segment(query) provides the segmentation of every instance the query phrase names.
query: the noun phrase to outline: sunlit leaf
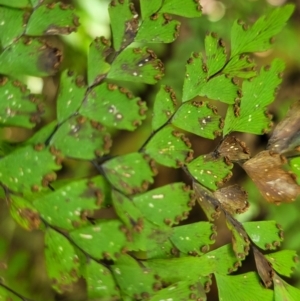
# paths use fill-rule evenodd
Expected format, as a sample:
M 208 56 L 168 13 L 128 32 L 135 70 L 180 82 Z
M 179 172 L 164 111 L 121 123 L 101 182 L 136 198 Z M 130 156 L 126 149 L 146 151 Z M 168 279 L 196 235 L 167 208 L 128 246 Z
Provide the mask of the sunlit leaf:
M 41 77 L 55 74 L 57 71 L 62 59 L 62 54 L 60 50 L 52 46 L 44 41 L 37 39 L 33 39 L 29 37 L 23 37 L 8 47 L 0 54 L 0 73 L 10 75 L 20 74 L 24 74 Z
M 216 190 L 220 186 L 228 181 L 232 174 L 230 170 L 231 170 L 234 165 L 225 161 L 223 157 L 216 158 L 210 154 L 206 154 L 208 155 L 203 155 L 196 158 L 194 160 L 187 164 L 187 167 L 192 176 L 201 184 L 206 187 L 212 190 Z
M 110 67 L 110 64 L 106 62 L 106 58 L 112 51 L 110 46 L 110 41 L 106 39 L 103 37 L 99 38 L 97 38 L 91 43 L 89 47 L 88 60 L 88 84 L 91 85 L 99 82 L 104 78 L 105 74 L 109 71 Z
M 186 219 L 191 208 L 194 203 L 193 197 L 191 191 L 182 183 L 172 183 L 174 184 L 167 185 L 151 190 L 147 192 L 134 197 L 133 200 L 134 203 L 149 221 L 159 226 L 178 224 L 181 220 Z
M 120 53 L 112 63 L 111 68 L 107 75 L 107 77 L 112 79 L 129 81 L 145 83 L 150 84 L 155 84 L 163 75 L 163 70 L 164 70 L 162 62 L 158 59 L 155 53 L 151 50 L 144 47 L 145 48 L 127 48 Z
M 78 17 L 74 13 L 73 9 L 69 6 L 65 4 L 61 3 L 57 3 L 53 2 L 53 3 L 47 5 L 43 4 L 37 7 L 33 12 L 30 17 L 26 27 L 26 34 L 31 36 L 52 35 L 70 34 L 70 33 L 74 32 L 79 25 Z
M 27 128 L 31 128 L 35 126 L 40 120 L 40 116 L 44 110 L 40 101 L 38 97 L 30 93 L 26 86 L 20 82 L 16 80 L 10 80 L 6 77 L 2 77 L 0 84 L 0 95 L 2 100 L 0 104 L 0 125 L 7 126 L 18 126 Z
M 188 0 L 184 2 L 184 6 L 181 0 L 165 0 L 164 2 L 163 0 L 163 5 L 160 10 L 161 14 L 163 12 L 176 15 L 182 16 L 188 18 L 193 18 L 200 17 L 201 15 L 201 4 L 196 1 L 192 0 Z
M 141 11 L 143 19 L 150 16 L 156 12 L 160 9 L 162 4 L 162 0 L 152 0 L 150 1 L 140 1 Z
M 219 116 L 216 108 L 212 106 L 207 102 L 199 101 L 193 101 L 189 102 L 183 103 L 174 115 L 172 119 L 172 123 L 177 127 L 205 138 L 213 139 L 221 133 L 221 129 L 223 126 L 223 119 Z
M 179 167 L 192 160 L 192 156 L 193 152 L 190 148 L 191 144 L 188 138 L 184 134 L 177 131 L 171 126 L 166 126 L 155 134 L 152 138 L 147 144 L 145 148 L 145 153 L 146 153 L 157 162 L 163 165 L 176 168 Z
M 153 179 L 154 173 L 151 168 L 150 164 L 144 157 L 141 153 L 131 153 L 126 155 L 125 155 L 114 158 L 105 162 L 102 166 L 106 176 L 113 186 L 127 194 L 131 194 L 144 191 L 147 189 L 150 183 L 153 183 Z M 135 171 L 139 170 L 138 173 Z
M 170 15 L 159 13 L 154 14 L 149 18 L 144 19 L 139 29 L 134 41 L 144 43 L 170 43 L 174 41 L 179 35 L 180 22 L 172 19 Z M 159 31 L 157 30 L 159 27 Z
M 274 94 L 276 89 L 282 80 L 280 74 L 284 68 L 284 62 L 276 58 L 269 67 L 262 68 L 259 75 L 253 79 L 244 81 L 242 87 L 242 96 L 240 101 L 240 105 L 238 104 L 229 107 L 227 111 L 223 133 L 225 135 L 231 132 L 236 131 L 246 132 L 256 134 L 261 134 L 270 129 L 270 117 L 266 113 L 266 107 L 274 100 L 275 96 Z
M 79 263 L 78 256 L 70 242 L 62 235 L 55 231 L 51 229 L 47 229 L 45 236 L 45 257 L 46 265 L 48 276 L 52 283 L 52 287 L 56 290 L 61 293 L 71 287 L 72 283 L 77 281 L 79 276 Z
M 217 273 L 215 275 L 217 283 L 218 291 L 220 300 L 229 301 L 249 301 L 256 300 L 273 301 L 274 295 L 273 291 L 265 288 L 261 286 L 259 278 L 257 274 L 253 272 L 248 273 L 234 276 L 221 275 Z
M 78 246 L 92 256 L 98 259 L 111 259 L 115 260 L 118 255 L 126 245 L 127 238 L 121 228 L 122 224 L 119 220 L 112 219 L 108 220 L 103 220 L 99 221 L 95 224 L 77 229 L 70 232 L 70 236 Z
M 86 100 L 83 103 L 79 111 L 81 114 L 106 126 L 119 129 L 134 130 L 146 118 L 145 114 L 147 110 L 146 104 L 139 97 L 135 97 L 131 92 L 124 88 L 111 84 L 104 83 L 95 87 L 88 95 Z
M 298 256 L 296 251 L 292 250 L 284 250 L 280 251 L 269 254 L 264 255 L 271 264 L 275 271 L 284 276 L 290 277 L 294 270 L 299 266 L 298 261 Z
M 283 232 L 280 225 L 279 225 L 274 221 L 257 221 L 253 222 L 246 222 L 242 224 L 251 239 L 253 243 L 254 243 L 260 248 L 266 250 L 274 250 L 279 247 L 283 239 Z
M 255 70 L 256 64 L 252 61 L 248 55 L 241 54 L 243 55 L 240 56 L 236 55 L 229 60 L 222 71 L 225 74 L 227 74 L 232 77 L 238 77 L 247 79 L 256 76 L 257 74 Z
M 201 255 L 209 251 L 209 245 L 214 244 L 215 240 L 217 234 L 214 225 L 209 222 L 198 222 L 190 224 L 176 227 L 174 227 L 173 232 L 170 239 L 175 246 L 182 252 L 186 254 L 193 255 Z
M 163 85 L 162 84 L 159 91 L 156 96 L 153 109 L 152 126 L 152 130 L 157 130 L 167 122 L 175 112 L 177 102 L 176 101 L 176 96 L 174 92 L 171 87 Z
M 1 25 L 1 30 L 0 39 L 1 47 L 4 48 L 8 46 L 8 45 L 12 43 L 23 34 L 24 29 L 23 26 L 24 22 L 23 17 L 24 11 L 16 9 L 14 9 L 6 7 L 1 7 L 0 13 Z M 4 1 L 0 1 L 0 4 L 4 4 L 5 5 L 7 3 L 1 3 Z M 20 5 L 26 5 L 26 3 L 24 3 Z M 14 1 L 9 1 L 10 3 Z M 22 1 L 18 1 L 16 2 L 20 2 Z
M 86 159 L 86 160 L 93 159 L 104 154 L 108 152 L 111 145 L 110 135 L 108 134 L 103 126 L 96 122 L 88 119 L 80 115 L 78 115 L 70 118 L 60 126 L 53 136 L 50 143 L 52 145 L 66 156 L 71 158 Z
M 294 10 L 294 5 L 289 4 L 282 7 L 278 7 L 267 14 L 259 18 L 250 28 L 245 24 L 239 20 L 234 23 L 231 30 L 231 57 L 241 53 L 250 52 L 267 51 L 271 46 L 271 38 L 280 32 Z
M 120 298 L 120 292 L 116 289 L 116 285 L 115 280 L 109 269 L 99 263 L 95 261 L 90 259 L 84 266 L 83 276 L 85 277 L 87 284 L 87 290 L 88 298 L 104 298 L 101 300 L 114 300 Z
M 14 191 L 23 193 L 24 194 L 29 194 L 35 191 L 40 191 L 43 187 L 47 187 L 49 183 L 56 179 L 56 174 L 52 171 L 60 169 L 60 163 L 58 157 L 50 152 L 49 148 L 36 147 L 36 149 L 32 146 L 26 146 L 15 151 L 0 160 L 0 181 L 9 188 Z
M 132 42 L 135 36 L 137 30 L 138 24 L 138 16 L 134 8 L 134 4 L 128 0 L 123 1 L 115 1 L 111 2 L 108 10 L 109 12 L 111 23 L 114 49 L 117 51 L 121 48 L 123 49 Z
M 52 225 L 61 228 L 68 230 L 81 227 L 84 225 L 89 224 L 87 217 L 92 215 L 94 210 L 99 209 L 107 203 L 107 199 L 110 195 L 108 184 L 103 177 L 98 176 L 93 178 L 74 181 L 67 185 L 35 200 L 34 204 L 44 219 Z
M 57 100 L 57 118 L 58 122 L 62 122 L 71 116 L 78 110 L 80 106 L 83 101 L 86 89 L 83 88 L 79 77 L 75 77 L 73 73 L 69 71 L 64 71 L 61 76 Z
M 41 222 L 40 220 L 39 213 L 37 210 L 30 202 L 23 198 L 16 195 L 10 195 L 9 200 L 10 198 L 10 213 L 11 215 L 18 224 L 27 230 L 31 230 L 38 229 Z

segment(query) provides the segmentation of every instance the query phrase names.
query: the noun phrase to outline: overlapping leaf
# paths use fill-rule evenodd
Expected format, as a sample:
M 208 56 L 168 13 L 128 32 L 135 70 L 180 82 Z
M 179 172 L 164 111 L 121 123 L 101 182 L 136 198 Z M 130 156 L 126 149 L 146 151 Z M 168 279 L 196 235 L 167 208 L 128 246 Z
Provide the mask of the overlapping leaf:
M 265 288 L 261 286 L 259 279 L 257 274 L 253 272 L 248 273 L 234 276 L 221 275 L 217 273 L 215 275 L 217 283 L 219 296 L 219 300 L 241 301 L 242 300 L 247 301 L 256 300 L 273 301 L 274 295 L 273 291 Z
M 300 297 L 300 290 L 297 288 L 292 286 L 287 283 L 282 279 L 279 276 L 275 275 L 274 278 L 274 287 L 275 301 L 286 301 L 284 300 L 293 301 L 298 301 Z
M 233 164 L 227 162 L 221 157 L 216 158 L 210 154 L 206 154 L 208 155 L 203 155 L 196 158 L 194 160 L 187 164 L 187 167 L 192 176 L 201 184 L 206 187 L 212 190 L 216 190 L 216 189 L 227 181 L 228 181 L 232 174 L 230 170 L 233 168 Z
M 5 77 L 2 77 L 0 85 L 0 95 L 2 100 L 0 104 L 0 124 L 4 126 L 18 126 L 28 128 L 34 127 L 35 123 L 40 122 L 40 116 L 43 111 L 43 108 L 38 97 L 31 94 L 24 84 L 16 80 L 10 80 Z
M 274 221 L 257 221 L 253 222 L 246 222 L 242 224 L 251 239 L 253 243 L 254 243 L 260 248 L 266 250 L 274 250 L 279 247 L 283 239 L 283 232 L 280 226 Z
M 108 134 L 103 126 L 96 122 L 79 115 L 70 118 L 60 126 L 53 136 L 51 140 L 50 144 L 60 151 L 66 156 L 68 157 L 80 159 L 87 159 L 85 160 L 93 159 L 104 154 L 108 152 L 111 145 L 110 135 Z
M 139 153 L 130 153 L 130 154 L 119 156 L 110 160 L 106 161 L 102 166 L 106 176 L 113 186 L 127 194 L 131 194 L 147 190 L 150 183 L 153 183 L 153 179 L 154 173 L 147 159 L 145 159 L 143 155 Z M 139 172 L 137 173 L 137 169 Z
M 154 135 L 148 143 L 145 148 L 145 152 L 151 156 L 155 161 L 163 165 L 176 168 L 183 165 L 188 162 L 192 160 L 192 156 L 193 152 L 190 148 L 191 144 L 187 137 L 184 136 L 184 134 L 174 130 L 173 126 L 166 126 Z
M 247 55 L 242 54 L 241 56 L 236 55 L 229 60 L 222 71 L 225 74 L 227 74 L 232 77 L 238 77 L 247 79 L 256 76 L 257 74 L 255 70 L 255 63 L 251 60 L 249 56 Z
M 79 77 L 75 77 L 73 73 L 69 71 L 64 71 L 61 76 L 57 100 L 57 118 L 58 122 L 62 122 L 74 114 L 79 108 L 83 100 L 86 89 L 83 88 Z
M 233 24 L 231 31 L 231 57 L 241 53 L 263 51 L 268 50 L 271 46 L 271 38 L 280 32 L 288 19 L 291 15 L 294 9 L 293 5 L 289 4 L 282 7 L 278 7 L 267 14 L 259 18 L 250 28 L 246 25 L 241 22 L 237 21 Z
M 176 97 L 174 92 L 171 87 L 163 85 L 162 84 L 159 91 L 156 96 L 153 109 L 152 126 L 152 130 L 157 130 L 167 122 L 172 116 L 175 112 L 176 106 Z
M 90 44 L 89 48 L 88 59 L 88 84 L 91 85 L 100 82 L 103 78 L 110 68 L 110 64 L 106 62 L 106 58 L 111 52 L 110 41 L 104 38 L 105 37 L 99 37 L 101 38 L 97 38 Z
M 147 192 L 134 197 L 133 200 L 134 203 L 148 220 L 155 224 L 159 226 L 178 224 L 181 220 L 186 219 L 191 208 L 194 202 L 192 199 L 192 195 L 190 190 L 182 183 L 172 183 L 174 184 L 167 185 L 151 190 Z
M 187 102 L 181 105 L 174 115 L 172 119 L 172 124 L 179 128 L 184 130 L 206 138 L 213 139 L 221 133 L 220 131 L 223 126 L 223 119 L 217 114 L 217 109 L 206 102 L 198 101 L 194 101 L 190 102 Z
M 15 151 L 0 160 L 0 181 L 10 189 L 14 191 L 26 194 L 41 190 L 43 187 L 47 187 L 50 182 L 55 180 L 56 176 L 53 171 L 61 168 L 58 156 L 55 155 L 50 152 L 49 148 L 37 147 L 37 150 L 32 146 L 26 146 Z
M 110 259 L 115 260 L 118 255 L 126 245 L 127 239 L 124 233 L 121 229 L 122 223 L 118 220 L 112 219 L 110 220 L 103 220 L 99 221 L 95 224 L 76 229 L 70 232 L 70 236 L 73 241 L 81 248 L 89 254 L 95 258 L 100 259 Z
M 225 135 L 231 132 L 236 131 L 246 132 L 256 134 L 261 134 L 270 129 L 270 117 L 265 113 L 266 106 L 270 104 L 274 99 L 274 94 L 276 89 L 281 82 L 280 74 L 284 68 L 284 62 L 276 58 L 269 67 L 262 68 L 259 75 L 251 80 L 244 81 L 242 87 L 242 95 L 239 106 L 238 102 L 235 106 L 229 106 L 226 116 L 223 134 Z
M 89 223 L 87 219 L 88 216 L 92 216 L 94 210 L 98 209 L 107 204 L 110 193 L 108 184 L 103 177 L 98 176 L 93 178 L 74 181 L 67 185 L 34 201 L 34 205 L 38 210 L 43 218 L 52 225 L 63 229 L 70 230 L 80 227 Z
M 68 240 L 63 236 L 55 231 L 51 229 L 47 229 L 45 236 L 45 258 L 47 270 L 48 275 L 51 280 L 53 288 L 54 288 L 61 293 L 71 287 L 72 283 L 77 281 L 79 276 L 79 260 L 74 248 Z
M 162 4 L 162 0 L 154 0 L 152 1 L 142 1 L 140 2 L 141 10 L 142 15 L 143 19 L 147 19 L 146 18 L 151 16 L 152 15 L 160 9 Z
M 113 84 L 108 84 L 104 83 L 97 86 L 88 94 L 87 98 L 82 105 L 79 111 L 81 114 L 106 126 L 119 129 L 134 130 L 137 126 L 141 124 L 142 120 L 146 118 L 145 113 L 147 109 L 146 104 L 138 97 L 134 97 L 132 93 L 126 89 L 117 86 Z
M 33 12 L 30 17 L 26 27 L 26 34 L 31 36 L 52 35 L 69 34 L 75 31 L 79 24 L 78 17 L 74 13 L 73 9 L 69 6 L 65 4 L 61 3 L 57 3 L 53 2 L 53 3 L 47 5 L 43 4 L 37 7 Z
M 163 13 L 167 13 L 177 15 L 188 18 L 193 18 L 200 17 L 201 15 L 201 10 L 202 8 L 200 4 L 196 1 L 192 0 L 188 0 L 184 2 L 184 5 L 181 0 L 164 0 L 161 8 L 159 12 Z
M 6 7 L 1 7 L 0 13 L 1 25 L 1 32 L 0 37 L 1 47 L 4 48 L 6 47 L 13 42 L 22 35 L 24 30 L 23 27 L 23 17 L 24 11 L 16 9 L 14 9 Z M 10 3 L 13 1 L 9 1 Z M 22 5 L 26 5 L 25 3 Z
M 30 2 L 32 1 L 28 0 L 20 0 L 16 1 L 6 0 L 1 0 L 0 3 L 1 5 L 10 7 L 15 8 L 27 8 L 31 7 L 31 3 Z M 35 1 L 33 0 L 31 0 L 33 1 Z M 35 0 L 36 1 L 38 0 Z
M 150 84 L 155 84 L 158 80 L 162 78 L 164 69 L 162 62 L 158 59 L 153 51 L 144 47 L 145 48 L 127 48 L 120 53 L 113 62 L 110 70 L 107 75 L 107 77 L 112 79 L 129 81 L 145 83 Z
M 10 75 L 20 74 L 24 74 L 41 77 L 52 75 L 56 73 L 61 62 L 62 58 L 62 54 L 60 50 L 51 45 L 46 42 L 39 39 L 33 39 L 29 37 L 23 37 L 8 47 L 0 54 L 0 73 Z

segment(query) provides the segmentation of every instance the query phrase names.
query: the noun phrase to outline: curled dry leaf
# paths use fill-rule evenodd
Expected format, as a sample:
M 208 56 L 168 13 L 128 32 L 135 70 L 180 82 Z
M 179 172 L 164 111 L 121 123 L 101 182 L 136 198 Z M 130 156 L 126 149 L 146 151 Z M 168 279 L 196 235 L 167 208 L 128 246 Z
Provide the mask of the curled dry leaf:
M 237 138 L 233 136 L 226 136 L 218 148 L 216 152 L 216 154 L 227 158 L 232 162 L 239 162 L 250 159 L 250 152 L 245 143 Z
M 272 279 L 274 275 L 274 270 L 273 270 L 271 265 L 267 259 L 264 256 L 257 248 L 253 247 L 252 246 L 256 266 L 258 273 L 265 286 L 266 287 L 270 287 L 272 284 Z
M 240 187 L 240 186 L 236 184 L 234 185 L 222 188 L 218 190 L 213 193 L 216 198 L 218 199 L 221 204 L 223 208 L 223 209 L 232 214 L 239 214 L 244 212 L 248 210 L 249 206 L 249 204 L 247 200 L 247 192 Z
M 286 156 L 292 156 L 296 154 L 300 155 L 300 100 L 292 105 L 287 114 L 285 118 L 276 126 L 272 135 L 268 143 L 268 149 L 272 151 L 280 154 L 284 154 Z
M 300 193 L 300 187 L 296 182 L 294 174 L 283 169 L 283 165 L 286 163 L 286 159 L 280 155 L 267 150 L 261 152 L 254 157 L 244 163 L 242 166 L 247 173 L 256 185 L 265 199 L 269 202 L 279 204 L 282 202 L 290 202 L 295 200 Z

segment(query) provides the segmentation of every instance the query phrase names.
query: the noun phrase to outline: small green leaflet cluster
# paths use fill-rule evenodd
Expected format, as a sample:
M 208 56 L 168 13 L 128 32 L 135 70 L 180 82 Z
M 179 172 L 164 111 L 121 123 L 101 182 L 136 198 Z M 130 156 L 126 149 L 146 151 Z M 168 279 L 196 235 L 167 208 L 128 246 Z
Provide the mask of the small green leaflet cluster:
M 155 84 L 163 77 L 164 66 L 152 50 L 143 45 L 151 43 L 170 43 L 177 38 L 180 25 L 170 14 L 185 17 L 197 17 L 201 15 L 201 7 L 197 1 L 167 0 L 140 1 L 141 17 L 137 13 L 133 3 L 128 0 L 113 0 L 109 7 L 113 40 L 98 37 L 90 45 L 87 58 L 87 80 L 67 70 L 61 72 L 57 98 L 56 119 L 36 132 L 30 139 L 15 147 L 1 141 L 0 181 L 11 215 L 17 223 L 27 230 L 39 229 L 45 231 L 45 263 L 52 286 L 59 294 L 67 290 L 81 277 L 85 278 L 88 298 L 106 300 L 169 300 L 174 297 L 184 300 L 205 300 L 214 274 L 217 283 L 220 300 L 300 300 L 300 291 L 283 281 L 277 274 L 289 277 L 296 264 L 295 251 L 287 250 L 264 255 L 259 250 L 275 250 L 283 240 L 282 231 L 274 221 L 239 223 L 233 214 L 244 212 L 248 206 L 244 192 L 237 188 L 220 188 L 230 177 L 234 161 L 213 152 L 193 158 L 192 144 L 181 130 L 209 139 L 235 131 L 249 132 L 259 134 L 269 129 L 270 120 L 265 111 L 274 98 L 274 93 L 281 80 L 280 75 L 284 68 L 283 62 L 277 59 L 256 73 L 255 64 L 249 57 L 249 52 L 264 51 L 271 47 L 271 38 L 281 30 L 293 11 L 292 4 L 276 9 L 261 18 L 250 28 L 239 21 L 232 26 L 231 55 L 227 55 L 224 42 L 212 32 L 205 37 L 205 54 L 193 53 L 187 64 L 183 92 L 183 102 L 178 105 L 175 94 L 169 86 L 161 86 L 154 102 L 152 124 L 153 133 L 138 151 L 115 157 L 106 157 L 112 145 L 111 132 L 115 130 L 134 131 L 146 117 L 147 104 L 116 82 L 120 80 L 150 84 Z M 44 109 L 41 96 L 31 94 L 21 82 L 13 78 L 14 74 L 41 76 L 56 74 L 64 54 L 41 36 L 69 34 L 79 26 L 78 18 L 72 8 L 61 3 L 46 4 L 38 0 L 0 1 L 1 49 L 0 60 L 0 92 L 3 100 L 0 106 L 0 125 L 33 128 L 40 120 Z M 102 174 L 89 178 L 56 181 L 58 171 L 66 158 L 93 162 Z M 194 184 L 193 190 L 180 181 L 149 190 L 157 171 L 155 163 L 172 168 L 181 168 L 192 177 Z M 218 232 L 213 222 L 221 213 L 225 214 L 226 224 L 232 235 L 232 243 L 210 251 L 210 246 L 214 244 Z M 228 275 L 240 267 L 251 248 L 254 253 L 258 274 L 253 272 L 234 276 Z M 203 208 L 208 220 L 181 225 L 196 204 Z M 193 99 L 197 96 L 223 102 L 229 106 L 224 120 L 218 113 L 217 108 L 206 99 Z M 15 295 L 0 284 L 0 296 L 17 300 Z M 242 285 L 247 288 L 237 292 L 235 288 Z M 234 197 L 240 201 L 232 205 Z M 268 289 L 271 282 L 275 290 Z M 296 160 L 293 168 L 299 168 Z M 261 286 L 259 277 L 265 286 Z

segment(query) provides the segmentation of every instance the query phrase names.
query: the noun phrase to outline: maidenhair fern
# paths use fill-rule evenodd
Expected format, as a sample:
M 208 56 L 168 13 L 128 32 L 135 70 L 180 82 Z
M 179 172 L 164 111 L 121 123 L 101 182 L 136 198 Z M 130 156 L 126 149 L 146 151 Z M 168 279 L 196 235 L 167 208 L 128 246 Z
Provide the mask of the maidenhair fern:
M 267 150 L 252 158 L 245 143 L 231 135 L 234 131 L 261 134 L 271 130 L 271 116 L 266 112 L 267 106 L 274 101 L 276 91 L 281 82 L 285 63 L 276 57 L 270 65 L 257 69 L 257 64 L 251 57 L 251 53 L 271 49 L 273 36 L 279 33 L 293 12 L 293 4 L 279 7 L 262 16 L 251 26 L 239 20 L 232 25 L 230 47 L 215 33 L 208 33 L 204 38 L 204 51 L 196 48 L 187 61 L 183 84 L 182 99 L 178 99 L 169 85 L 161 85 L 156 95 L 151 116 L 152 135 L 144 138 L 142 146 L 133 152 L 115 156 L 110 155 L 114 133 L 118 130 L 135 131 L 147 117 L 147 103 L 122 85 L 122 80 L 134 83 L 157 84 L 164 75 L 164 64 L 148 46 L 152 43 L 171 43 L 179 36 L 180 22 L 172 19 L 170 15 L 195 18 L 201 16 L 201 7 L 198 1 L 169 0 L 139 1 L 139 13 L 134 3 L 128 0 L 112 0 L 108 8 L 111 24 L 112 40 L 100 36 L 91 42 L 88 52 L 85 76 L 62 68 L 64 52 L 52 43 L 48 36 L 70 34 L 80 26 L 76 10 L 62 3 L 32 0 L 12 1 L 0 0 L 0 39 L 1 43 L 0 64 L 0 123 L 3 128 L 18 127 L 31 129 L 41 122 L 44 111 L 43 96 L 32 94 L 20 80 L 24 74 L 39 77 L 51 76 L 59 71 L 59 86 L 56 98 L 56 118 L 36 131 L 30 138 L 17 144 L 1 140 L 0 180 L 2 202 L 6 203 L 15 222 L 27 230 L 37 230 L 44 233 L 46 270 L 53 289 L 58 293 L 66 292 L 82 277 L 85 281 L 86 300 L 206 300 L 211 284 L 215 280 L 220 301 L 277 300 L 300 301 L 300 290 L 287 283 L 281 276 L 289 277 L 296 264 L 297 252 L 290 250 L 272 251 L 277 249 L 283 240 L 283 229 L 274 221 L 239 222 L 235 216 L 248 210 L 247 193 L 238 185 L 225 186 L 231 176 L 234 164 L 240 164 L 254 181 L 267 200 L 275 203 L 294 200 L 300 192 L 296 179 L 300 176 L 299 147 L 299 105 L 275 131 Z M 5 258 L 8 250 L 0 239 L 0 300 L 27 300 L 11 277 L 14 266 Z M 158 171 L 154 163 L 175 169 L 180 169 L 191 179 L 192 187 L 182 182 L 169 183 L 155 188 L 151 187 Z M 61 179 L 59 171 L 70 158 L 75 166 L 88 161 L 97 173 L 90 177 Z M 187 137 L 186 132 L 208 139 L 222 138 L 217 148 L 208 153 L 194 158 L 192 145 Z M 224 218 L 222 226 L 231 232 L 233 242 L 220 247 L 213 246 L 219 233 L 214 223 L 221 214 Z M 248 254 L 253 254 L 256 266 L 251 272 L 240 272 L 239 268 Z M 196 205 L 202 208 L 208 220 L 188 220 L 190 212 Z M 289 162 L 295 175 L 283 169 L 287 161 L 285 149 L 292 150 L 294 156 Z M 227 115 L 219 114 L 217 106 L 220 101 L 227 107 Z M 284 132 L 292 124 L 297 129 L 288 134 Z M 278 142 L 283 132 L 290 138 Z M 100 215 L 110 207 L 112 215 Z M 8 269 L 1 269 L 3 263 Z

